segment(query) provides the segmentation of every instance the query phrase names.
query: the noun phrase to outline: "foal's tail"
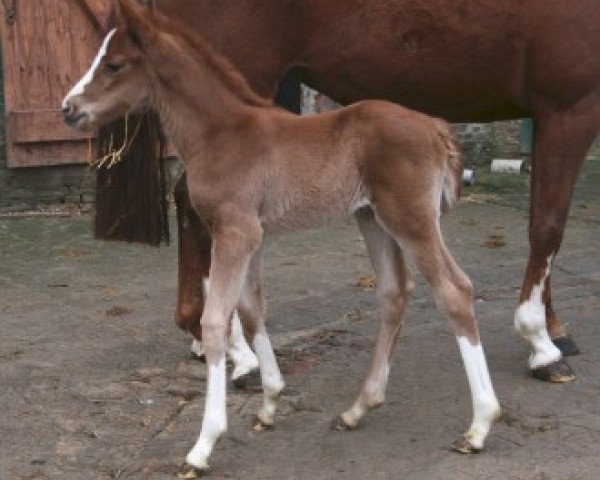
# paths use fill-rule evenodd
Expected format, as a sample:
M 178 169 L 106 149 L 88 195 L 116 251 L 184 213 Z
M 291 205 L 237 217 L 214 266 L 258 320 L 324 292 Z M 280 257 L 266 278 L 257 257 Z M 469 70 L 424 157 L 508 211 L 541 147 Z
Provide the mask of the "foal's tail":
M 458 142 L 456 138 L 451 131 L 449 126 L 446 122 L 436 119 L 436 130 L 441 140 L 446 159 L 444 166 L 444 173 L 442 193 L 441 206 L 444 213 L 450 210 L 458 200 L 460 196 L 462 188 L 463 168 L 463 160 Z

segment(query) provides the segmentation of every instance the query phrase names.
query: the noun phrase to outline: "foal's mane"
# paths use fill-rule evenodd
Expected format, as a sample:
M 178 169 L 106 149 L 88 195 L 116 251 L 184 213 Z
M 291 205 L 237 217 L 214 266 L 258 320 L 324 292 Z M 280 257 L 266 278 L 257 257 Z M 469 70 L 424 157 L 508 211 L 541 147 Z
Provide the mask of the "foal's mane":
M 273 105 L 271 101 L 265 99 L 253 91 L 245 77 L 239 71 L 227 58 L 217 52 L 205 39 L 201 34 L 192 30 L 180 22 L 171 19 L 154 9 L 150 9 L 148 17 L 151 23 L 160 32 L 166 33 L 182 41 L 189 54 L 204 61 L 231 93 L 240 98 L 245 102 L 253 106 L 268 107 Z

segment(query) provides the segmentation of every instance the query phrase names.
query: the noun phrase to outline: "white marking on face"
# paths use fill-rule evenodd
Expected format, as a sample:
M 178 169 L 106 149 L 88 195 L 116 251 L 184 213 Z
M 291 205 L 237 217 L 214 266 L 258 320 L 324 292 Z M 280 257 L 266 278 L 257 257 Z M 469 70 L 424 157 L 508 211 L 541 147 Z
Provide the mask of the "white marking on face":
M 209 365 L 208 370 L 208 381 L 204 415 L 202 425 L 201 433 L 194 447 L 188 454 L 186 458 L 187 463 L 197 468 L 202 469 L 208 468 L 208 458 L 218 438 L 227 430 L 226 400 L 226 375 L 225 358 L 222 358 L 217 365 Z
M 95 73 L 99 65 L 106 54 L 110 40 L 116 32 L 116 28 L 110 31 L 105 37 L 97 54 L 90 68 L 87 72 L 71 90 L 64 99 L 62 105 L 64 109 L 67 105 L 68 100 L 75 96 L 83 94 L 87 85 L 93 80 Z
M 547 267 L 538 285 L 534 285 L 528 300 L 519 305 L 515 314 L 515 327 L 522 336 L 531 343 L 533 351 L 529 359 L 529 364 L 531 369 L 550 364 L 560 359 L 562 355 L 559 349 L 553 344 L 548 333 L 546 323 L 546 310 L 543 301 L 543 294 L 545 282 L 550 272 L 553 255 L 547 258 Z
M 472 446 L 476 448 L 481 449 L 486 438 L 494 421 L 500 415 L 500 407 L 493 388 L 488 369 L 483 349 L 481 344 L 474 345 L 465 337 L 457 337 L 458 342 L 472 396 L 473 410 L 473 421 L 466 435 L 469 439 Z

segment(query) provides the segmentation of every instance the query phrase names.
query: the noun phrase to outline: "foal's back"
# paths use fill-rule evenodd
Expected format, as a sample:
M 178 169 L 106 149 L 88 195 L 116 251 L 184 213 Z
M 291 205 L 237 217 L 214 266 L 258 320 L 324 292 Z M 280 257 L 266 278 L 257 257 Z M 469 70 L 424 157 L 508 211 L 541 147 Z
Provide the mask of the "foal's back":
M 361 207 L 378 203 L 389 192 L 413 202 L 415 195 L 425 195 L 438 181 L 445 164 L 446 146 L 440 133 L 448 131 L 444 122 L 384 101 L 365 101 L 335 111 L 312 116 L 298 117 L 279 110 L 272 110 L 266 121 L 271 153 L 265 171 L 265 187 L 261 215 L 263 223 L 267 229 L 276 230 L 317 227 L 336 219 L 349 215 Z

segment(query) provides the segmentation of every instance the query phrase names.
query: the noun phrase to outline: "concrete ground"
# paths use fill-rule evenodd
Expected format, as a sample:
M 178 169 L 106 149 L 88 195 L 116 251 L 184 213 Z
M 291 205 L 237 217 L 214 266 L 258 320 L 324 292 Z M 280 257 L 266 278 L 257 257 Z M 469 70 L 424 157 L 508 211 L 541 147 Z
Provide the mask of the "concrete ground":
M 471 405 L 457 347 L 446 320 L 436 310 L 421 277 L 407 313 L 405 331 L 396 352 L 385 405 L 368 416 L 356 432 L 331 432 L 329 422 L 354 399 L 368 364 L 376 325 L 374 293 L 358 279 L 371 272 L 359 234 L 350 220 L 321 231 L 279 237 L 268 241 L 265 266 L 270 328 L 288 386 L 273 432 L 255 432 L 249 427 L 261 397 L 229 390 L 229 430 L 215 450 L 207 477 L 213 479 L 596 480 L 600 469 L 600 241 L 600 158 L 589 160 L 572 208 L 572 216 L 553 277 L 555 305 L 581 347 L 582 354 L 569 360 L 579 376 L 574 384 L 547 385 L 528 377 L 526 347 L 512 330 L 513 312 L 526 261 L 526 176 L 482 175 L 455 211 L 444 219 L 444 232 L 453 254 L 473 279 L 477 296 L 476 308 L 495 388 L 506 413 L 491 433 L 483 454 L 463 457 L 448 450 L 451 443 L 469 424 Z M 173 322 L 176 281 L 176 246 L 159 249 L 96 242 L 91 238 L 89 217 L 0 219 L 0 480 L 172 479 L 200 429 L 205 388 L 205 365 L 189 358 L 189 338 L 178 331 Z

